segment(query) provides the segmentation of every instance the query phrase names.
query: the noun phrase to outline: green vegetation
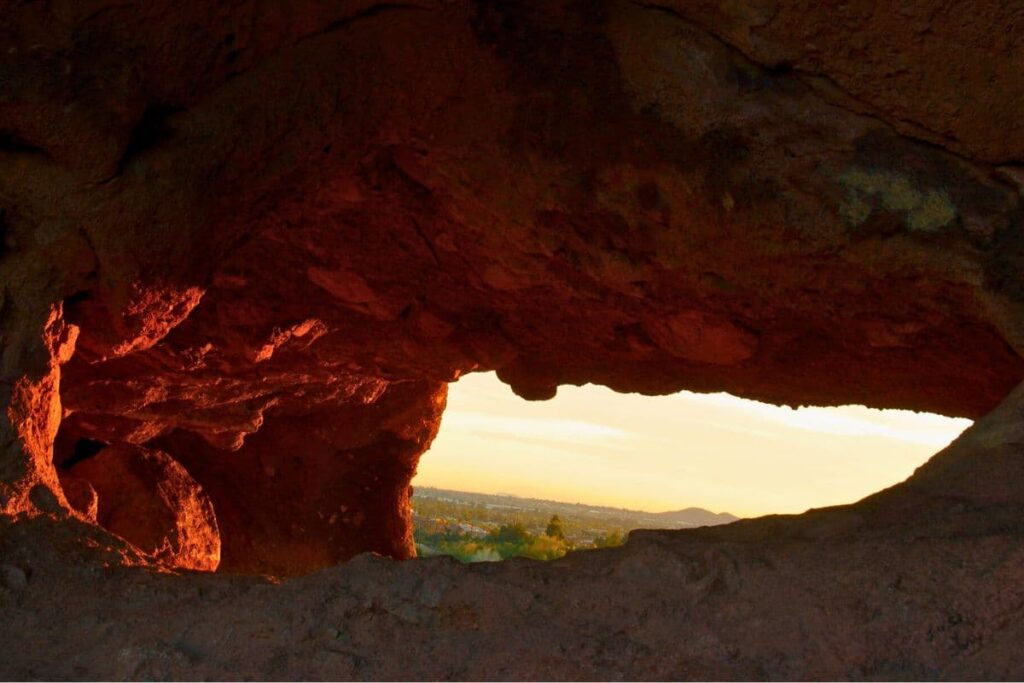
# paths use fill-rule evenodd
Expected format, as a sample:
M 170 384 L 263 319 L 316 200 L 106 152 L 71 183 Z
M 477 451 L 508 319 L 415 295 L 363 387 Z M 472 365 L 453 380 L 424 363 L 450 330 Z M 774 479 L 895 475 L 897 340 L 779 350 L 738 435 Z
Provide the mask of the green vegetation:
M 464 562 L 494 561 L 517 557 L 525 557 L 541 560 L 550 560 L 563 556 L 576 547 L 562 538 L 555 538 L 544 534 L 536 536 L 519 523 L 498 526 L 481 538 L 460 532 L 457 526 L 435 533 L 428 533 L 417 527 L 415 534 L 418 551 L 423 555 L 441 554 L 453 556 Z
M 593 544 L 594 548 L 602 548 L 613 547 L 621 545 L 625 542 L 625 539 L 621 533 L 617 531 L 614 531 L 606 535 L 600 536 L 594 539 Z
M 517 556 L 545 560 L 561 557 L 569 551 L 619 546 L 625 542 L 630 530 L 642 528 L 663 529 L 679 529 L 733 522 L 738 518 L 726 513 L 715 513 L 699 508 L 689 508 L 667 512 L 655 513 L 602 506 L 525 498 L 507 494 L 484 494 L 423 487 L 416 487 L 412 501 L 415 539 L 418 553 L 422 558 L 440 554 L 453 556 L 464 562 L 495 561 Z
M 545 535 L 550 537 L 564 540 L 565 536 L 564 529 L 561 520 L 557 514 L 553 515 L 546 528 Z
M 628 533 L 617 527 L 610 528 L 590 520 L 571 520 L 566 524 L 558 514 L 549 516 L 533 511 L 429 498 L 414 498 L 415 539 L 419 556 L 450 555 L 464 562 L 496 561 L 516 557 L 549 560 L 558 558 L 573 550 L 611 547 L 623 544 Z

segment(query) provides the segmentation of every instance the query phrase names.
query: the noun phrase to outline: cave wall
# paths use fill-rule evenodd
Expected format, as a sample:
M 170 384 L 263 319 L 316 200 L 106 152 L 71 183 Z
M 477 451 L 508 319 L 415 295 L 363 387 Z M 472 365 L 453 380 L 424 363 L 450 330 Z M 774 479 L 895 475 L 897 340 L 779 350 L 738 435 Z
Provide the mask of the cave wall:
M 0 95 L 0 202 L 4 412 L 0 499 L 5 514 L 61 514 L 69 509 L 53 463 L 73 475 L 79 442 L 157 448 L 183 465 L 211 499 L 220 524 L 225 568 L 298 574 L 367 550 L 409 556 L 407 484 L 439 425 L 445 384 L 470 371 L 493 370 L 526 399 L 550 398 L 560 384 L 594 382 L 633 392 L 720 391 L 783 404 L 861 403 L 981 417 L 1024 378 L 1022 130 L 1016 116 L 1022 98 L 1020 10 L 1011 2 L 982 2 L 968 22 L 928 1 L 892 8 L 850 2 L 840 14 L 804 2 L 672 3 L 371 3 L 365 2 L 111 3 L 1 3 Z M 972 46 L 964 60 L 936 58 L 951 44 Z
M 434 436 L 444 403 L 446 385 L 432 382 L 408 382 L 389 387 L 381 398 L 368 406 L 323 409 L 297 415 L 274 415 L 236 452 L 215 448 L 188 430 L 178 430 L 156 441 L 175 455 L 207 490 L 216 507 L 223 543 L 220 570 L 241 573 L 300 574 L 319 567 L 332 566 L 363 552 L 374 552 L 402 560 L 415 556 L 411 517 L 410 485 L 419 457 Z

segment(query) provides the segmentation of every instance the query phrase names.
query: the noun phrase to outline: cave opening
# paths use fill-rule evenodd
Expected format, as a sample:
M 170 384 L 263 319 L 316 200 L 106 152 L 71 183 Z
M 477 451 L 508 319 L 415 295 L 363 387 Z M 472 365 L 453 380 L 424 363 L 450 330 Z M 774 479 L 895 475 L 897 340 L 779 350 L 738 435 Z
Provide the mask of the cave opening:
M 194 432 L 177 429 L 144 430 L 132 440 L 98 438 L 110 427 L 85 413 L 65 416 L 55 442 L 54 461 L 66 499 L 78 514 L 125 539 L 167 566 L 238 573 L 299 574 L 340 562 L 365 549 L 402 558 L 448 554 L 469 562 L 520 556 L 551 560 L 571 551 L 621 544 L 632 530 L 643 528 L 683 529 L 851 503 L 902 481 L 971 425 L 971 420 L 902 410 L 876 410 L 860 406 L 788 408 L 719 394 L 681 393 L 658 396 L 619 393 L 598 385 L 562 386 L 554 399 L 523 401 L 492 373 L 469 373 L 438 394 L 433 415 L 445 414 L 434 441 L 386 432 L 370 442 L 339 443 L 338 436 L 392 413 L 408 417 L 408 398 L 423 388 L 402 383 L 343 419 L 326 412 L 270 419 L 234 450 Z M 345 545 L 355 535 L 363 545 L 354 550 Z M 291 504 L 299 490 L 308 500 Z
M 738 398 L 730 394 L 677 393 L 664 396 L 625 395 L 597 385 L 561 386 L 555 398 L 534 403 L 515 396 L 493 373 L 473 373 L 450 385 L 446 411 L 436 439 L 421 459 L 413 485 L 414 524 L 419 556 L 447 554 L 469 562 L 504 559 L 515 554 L 548 560 L 567 551 L 602 547 L 638 528 L 685 529 L 774 514 L 799 514 L 808 510 L 852 503 L 904 480 L 971 425 L 971 420 L 906 410 L 879 410 L 857 405 L 791 408 Z M 560 526 L 553 540 L 548 520 L 557 517 Z

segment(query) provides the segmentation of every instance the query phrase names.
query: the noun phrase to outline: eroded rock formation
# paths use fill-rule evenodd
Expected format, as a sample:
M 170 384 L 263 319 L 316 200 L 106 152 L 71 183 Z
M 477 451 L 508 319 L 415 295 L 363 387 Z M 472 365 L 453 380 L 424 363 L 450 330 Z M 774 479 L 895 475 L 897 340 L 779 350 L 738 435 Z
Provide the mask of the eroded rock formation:
M 986 0 L 968 13 L 927 0 L 886 7 L 862 1 L 835 7 L 796 0 L 713 2 L 289 2 L 14 3 L 0 5 L 0 209 L 3 354 L 0 483 L 4 552 L 13 557 L 92 557 L 97 563 L 153 565 L 153 549 L 100 530 L 107 498 L 125 494 L 100 485 L 105 452 L 163 453 L 208 495 L 222 540 L 222 571 L 299 575 L 371 549 L 400 559 L 411 555 L 407 486 L 442 417 L 446 383 L 467 372 L 493 369 L 524 398 L 547 399 L 564 383 L 598 382 L 622 391 L 718 390 L 777 403 L 861 403 L 981 417 L 1024 379 L 1024 208 L 1022 12 L 1014 1 Z M 950 474 L 940 488 L 898 487 L 884 514 L 856 512 L 845 553 L 889 552 L 896 538 L 930 538 L 938 545 L 892 554 L 894 566 L 970 550 L 974 538 L 1019 534 L 1019 500 L 988 497 L 1014 483 L 969 440 L 933 465 Z M 937 671 L 922 650 L 900 650 L 886 634 L 904 622 L 879 625 L 875 670 L 828 667 L 857 658 L 807 651 L 790 668 L 765 664 L 765 675 L 808 676 Z M 813 516 L 731 527 L 738 540 L 750 531 L 781 554 L 799 536 L 791 577 L 819 555 Z M 1019 631 L 1018 606 L 1003 588 L 1019 566 L 1006 555 L 989 579 L 959 568 L 955 578 L 1007 601 L 999 615 Z M 713 657 L 716 668 L 654 668 L 649 675 L 754 676 L 727 647 Z M 724 591 L 722 627 L 767 607 Z M 853 596 L 875 573 L 844 574 L 840 562 L 829 569 Z M 512 566 L 500 570 L 525 586 L 556 570 Z M 676 562 L 657 553 L 633 563 L 658 577 Z M 982 433 L 998 441 L 1020 418 L 1012 410 Z M 947 515 L 950 499 L 975 511 L 975 527 Z M 469 669 L 449 675 L 522 676 L 529 669 Z M 685 547 L 734 542 L 699 533 L 678 538 Z M 60 484 L 81 467 L 97 470 L 89 483 Z M 742 569 L 760 560 L 744 551 L 726 561 Z M 800 628 L 777 629 L 779 647 Z M 1010 541 L 977 540 L 993 553 Z M 995 659 L 975 671 L 1003 674 Z M 810 606 L 817 588 L 792 596 Z M 1014 445 L 995 461 L 1014 463 Z
M 61 480 L 62 488 L 73 508 L 101 526 L 127 540 L 164 566 L 213 571 L 220 565 L 221 544 L 217 521 L 209 498 L 200 486 L 179 463 L 164 452 L 126 444 L 115 444 L 73 467 Z

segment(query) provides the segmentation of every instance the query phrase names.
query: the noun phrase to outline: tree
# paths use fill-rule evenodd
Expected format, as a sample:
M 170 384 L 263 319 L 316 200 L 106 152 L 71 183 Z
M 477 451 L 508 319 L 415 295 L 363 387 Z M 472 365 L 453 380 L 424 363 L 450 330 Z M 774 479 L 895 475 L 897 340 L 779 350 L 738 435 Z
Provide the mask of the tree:
M 552 516 L 546 528 L 545 533 L 548 537 L 564 540 L 565 536 L 563 525 L 560 518 L 557 514 Z
M 603 536 L 599 536 L 593 540 L 593 544 L 595 548 L 607 548 L 620 546 L 624 543 L 625 539 L 620 531 L 613 531 L 608 534 Z
M 529 542 L 532 538 L 530 534 L 522 524 L 516 523 L 502 525 L 497 529 L 491 531 L 488 535 L 488 539 L 496 543 L 524 544 Z

